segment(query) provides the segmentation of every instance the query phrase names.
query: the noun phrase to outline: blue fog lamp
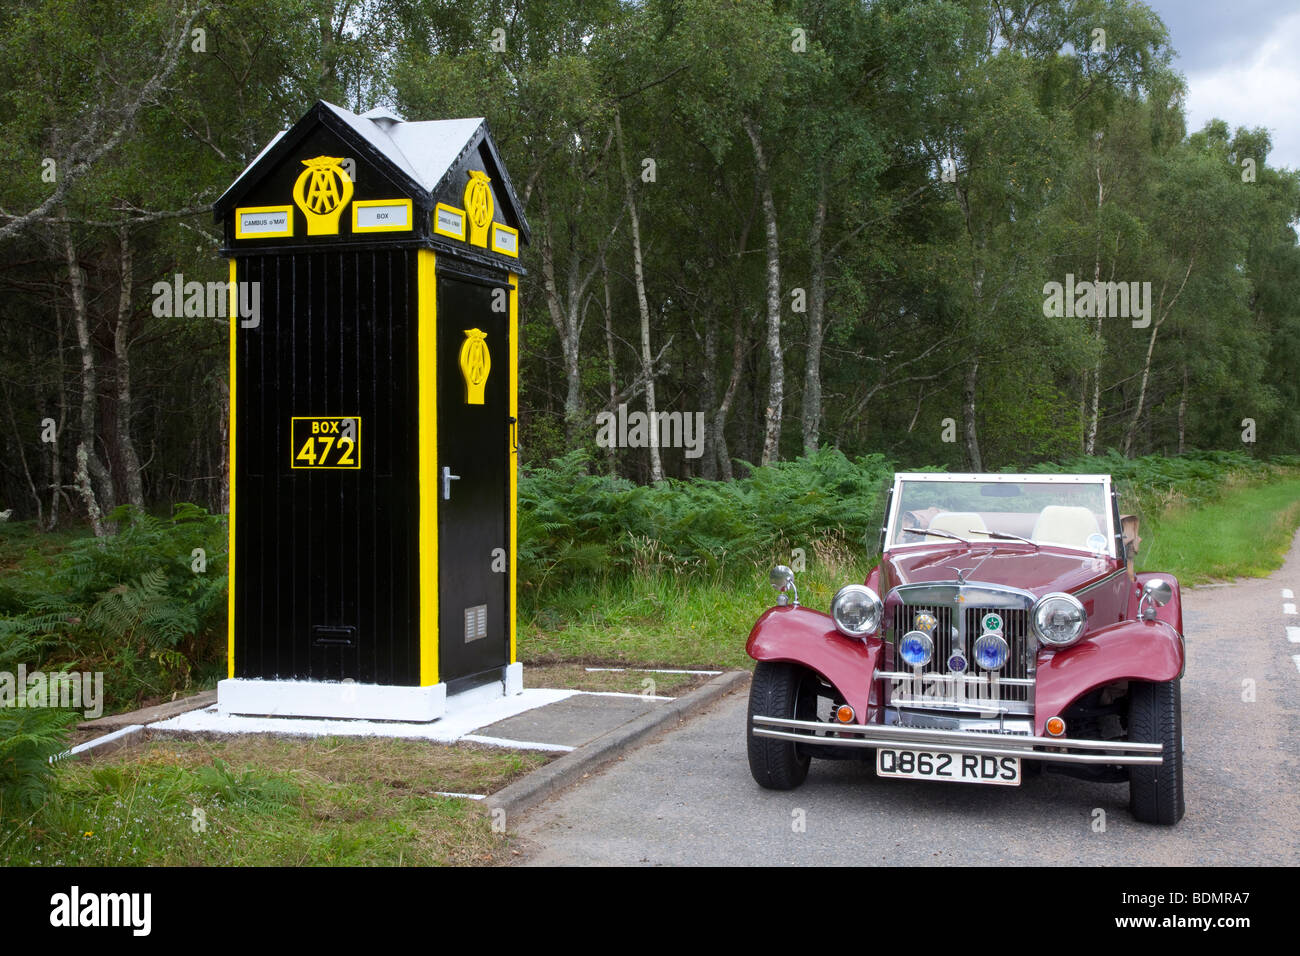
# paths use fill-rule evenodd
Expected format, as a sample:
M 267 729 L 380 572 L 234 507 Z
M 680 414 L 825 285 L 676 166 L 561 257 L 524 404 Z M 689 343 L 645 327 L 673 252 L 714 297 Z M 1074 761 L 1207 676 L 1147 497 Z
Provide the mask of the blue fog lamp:
M 904 634 L 898 645 L 898 653 L 907 664 L 914 667 L 923 666 L 931 660 L 933 653 L 933 642 L 929 635 L 919 630 L 913 630 Z
M 1009 647 L 1006 641 L 998 634 L 986 632 L 974 643 L 974 658 L 977 665 L 984 670 L 996 671 L 1001 669 L 1005 664 L 1009 656 Z

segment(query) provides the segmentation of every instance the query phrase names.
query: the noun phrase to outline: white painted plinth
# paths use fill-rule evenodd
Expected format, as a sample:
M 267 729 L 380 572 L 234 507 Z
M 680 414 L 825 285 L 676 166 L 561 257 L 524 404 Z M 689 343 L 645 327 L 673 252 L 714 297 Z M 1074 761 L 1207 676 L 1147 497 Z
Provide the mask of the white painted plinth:
M 424 687 L 412 687 L 338 682 L 291 681 L 229 679 L 218 682 L 217 712 L 224 715 L 315 717 L 413 722 L 426 722 L 440 719 L 446 711 L 446 685 L 442 683 Z
M 523 666 L 521 662 L 516 662 L 506 666 L 503 671 L 504 693 L 507 697 L 523 693 Z
M 291 681 L 228 679 L 218 682 L 217 712 L 224 715 L 301 717 L 396 721 L 414 723 L 433 721 L 443 717 L 447 708 L 446 684 L 440 683 L 426 688 L 339 682 Z M 467 701 L 485 701 L 495 698 L 516 696 L 523 693 L 523 664 L 516 662 L 502 667 L 499 678 L 457 695 Z

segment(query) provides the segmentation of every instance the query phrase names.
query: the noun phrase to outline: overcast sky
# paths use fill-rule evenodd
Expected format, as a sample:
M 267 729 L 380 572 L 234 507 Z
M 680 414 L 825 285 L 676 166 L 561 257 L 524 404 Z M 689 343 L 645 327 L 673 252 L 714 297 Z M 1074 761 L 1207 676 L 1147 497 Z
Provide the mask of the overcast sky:
M 1199 130 L 1210 118 L 1225 119 L 1230 128 L 1263 126 L 1270 131 L 1273 149 L 1267 160 L 1274 167 L 1300 168 L 1300 0 L 1144 0 L 1163 18 L 1176 54 L 1174 65 L 1186 78 L 1188 89 L 1186 105 L 1188 132 Z

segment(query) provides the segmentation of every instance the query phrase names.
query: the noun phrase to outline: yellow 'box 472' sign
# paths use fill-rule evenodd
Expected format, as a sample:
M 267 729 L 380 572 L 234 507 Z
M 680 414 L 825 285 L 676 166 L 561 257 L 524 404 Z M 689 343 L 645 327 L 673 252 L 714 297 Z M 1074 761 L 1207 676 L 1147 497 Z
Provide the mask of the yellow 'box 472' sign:
M 361 469 L 360 444 L 361 419 L 357 417 L 314 417 L 291 417 L 291 437 L 290 464 L 292 469 L 334 469 L 357 470 Z

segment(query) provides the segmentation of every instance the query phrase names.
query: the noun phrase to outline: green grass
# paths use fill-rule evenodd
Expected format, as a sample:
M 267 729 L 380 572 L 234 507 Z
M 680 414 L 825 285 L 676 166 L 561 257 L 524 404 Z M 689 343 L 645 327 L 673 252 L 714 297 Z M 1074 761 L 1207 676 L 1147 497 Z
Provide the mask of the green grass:
M 1153 521 L 1144 520 L 1140 532 L 1142 540 L 1138 569 L 1173 573 L 1185 585 L 1243 577 L 1264 577 L 1281 567 L 1300 522 L 1300 479 L 1292 478 L 1270 483 L 1241 486 L 1226 490 L 1219 499 L 1196 509 L 1174 507 Z
M 0 831 L 0 865 L 278 865 L 424 865 L 501 863 L 509 854 L 508 840 L 474 802 L 436 795 L 438 791 L 487 793 L 548 760 L 547 755 L 486 748 L 444 746 L 415 741 L 342 738 L 314 740 L 244 737 L 220 740 L 155 740 L 142 747 L 89 763 L 63 765 L 57 787 L 45 805 L 27 820 L 7 821 Z
M 743 649 L 756 618 L 774 602 L 775 594 L 766 580 L 769 566 L 744 568 L 703 581 L 660 571 L 634 577 L 619 577 L 554 589 L 545 607 L 520 623 L 519 656 L 526 664 L 565 660 L 595 664 L 711 668 L 746 668 L 753 665 Z M 826 609 L 839 586 L 864 580 L 873 562 L 852 562 L 840 554 L 810 565 L 796 576 L 801 604 Z

